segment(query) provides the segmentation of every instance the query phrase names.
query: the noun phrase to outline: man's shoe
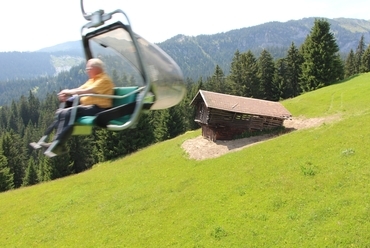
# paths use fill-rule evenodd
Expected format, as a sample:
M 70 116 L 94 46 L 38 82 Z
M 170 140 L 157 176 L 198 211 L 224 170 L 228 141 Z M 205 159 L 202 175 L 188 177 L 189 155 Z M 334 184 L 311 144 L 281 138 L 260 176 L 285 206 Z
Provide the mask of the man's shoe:
M 67 153 L 68 151 L 65 145 L 58 145 L 60 144 L 56 145 L 53 149 L 49 151 L 49 149 L 48 149 L 43 153 L 47 156 L 51 158 L 53 157 Z
M 41 142 L 39 143 L 34 142 L 30 143 L 30 146 L 34 148 L 34 149 L 38 149 L 42 147 L 46 149 L 52 144 L 50 143 Z
M 40 146 L 46 149 L 49 148 L 52 143 L 47 143 L 43 142 L 39 144 L 41 145 Z
M 36 143 L 37 142 L 32 142 L 31 144 L 30 142 L 30 146 L 34 149 L 38 149 L 41 148 L 40 144 Z

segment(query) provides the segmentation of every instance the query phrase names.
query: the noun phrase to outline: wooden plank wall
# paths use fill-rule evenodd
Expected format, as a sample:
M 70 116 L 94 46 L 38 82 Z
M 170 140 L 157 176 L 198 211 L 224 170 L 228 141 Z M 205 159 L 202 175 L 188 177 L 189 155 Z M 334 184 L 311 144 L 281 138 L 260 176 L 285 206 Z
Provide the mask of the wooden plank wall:
M 253 115 L 247 114 L 235 113 L 227 111 L 216 109 L 208 109 L 203 103 L 199 108 L 199 115 L 196 121 L 201 125 L 202 129 L 202 136 L 213 141 L 218 140 L 229 140 L 233 139 L 237 136 L 247 131 L 251 132 L 272 129 L 283 125 L 284 119 L 273 117 Z

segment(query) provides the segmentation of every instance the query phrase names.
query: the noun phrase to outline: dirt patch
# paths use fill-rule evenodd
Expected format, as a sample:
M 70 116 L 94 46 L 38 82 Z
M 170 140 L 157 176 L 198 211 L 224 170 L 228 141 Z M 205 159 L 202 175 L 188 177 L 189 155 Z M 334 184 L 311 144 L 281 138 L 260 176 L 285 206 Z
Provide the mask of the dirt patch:
M 210 158 L 214 158 L 230 152 L 238 151 L 252 145 L 262 142 L 275 136 L 268 134 L 259 136 L 255 136 L 247 138 L 240 139 L 227 141 L 218 141 L 214 142 L 207 139 L 202 136 L 197 137 L 186 141 L 182 144 L 182 148 L 188 153 L 190 158 L 198 160 L 202 160 Z M 289 120 L 284 120 L 284 125 L 289 131 L 297 130 L 319 126 L 324 123 L 329 123 L 340 119 L 340 116 L 331 116 L 327 117 L 317 118 L 312 118 L 308 119 L 301 117 L 294 117 Z

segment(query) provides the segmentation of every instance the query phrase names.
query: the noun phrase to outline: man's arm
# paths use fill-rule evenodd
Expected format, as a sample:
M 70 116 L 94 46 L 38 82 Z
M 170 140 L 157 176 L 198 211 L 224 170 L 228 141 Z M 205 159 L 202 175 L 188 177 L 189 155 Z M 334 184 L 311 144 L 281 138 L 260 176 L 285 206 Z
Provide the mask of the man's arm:
M 93 89 L 93 88 L 77 88 L 73 89 L 67 89 L 63 90 L 58 94 L 74 95 L 88 94 L 92 94 L 95 93 Z
M 65 89 L 58 93 L 58 97 L 61 102 L 65 102 L 69 97 L 74 95 L 89 94 L 93 94 L 95 93 L 92 87 L 90 88 L 79 88 L 69 89 Z

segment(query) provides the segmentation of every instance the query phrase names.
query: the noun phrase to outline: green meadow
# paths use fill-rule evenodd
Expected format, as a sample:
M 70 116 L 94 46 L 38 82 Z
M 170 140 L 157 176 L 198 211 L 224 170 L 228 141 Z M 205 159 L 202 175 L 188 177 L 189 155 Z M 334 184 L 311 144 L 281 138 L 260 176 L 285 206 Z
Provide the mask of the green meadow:
M 237 152 L 229 153 L 217 158 L 199 161 L 191 159 L 181 146 L 184 141 L 201 135 L 200 130 L 187 133 L 170 140 L 153 145 L 121 159 L 98 164 L 88 171 L 61 179 L 0 194 L 0 247 L 308 247 L 370 247 L 370 72 L 333 85 L 281 102 L 296 117 L 310 118 L 335 116 L 334 120 L 315 127 L 293 131 L 254 145 Z

